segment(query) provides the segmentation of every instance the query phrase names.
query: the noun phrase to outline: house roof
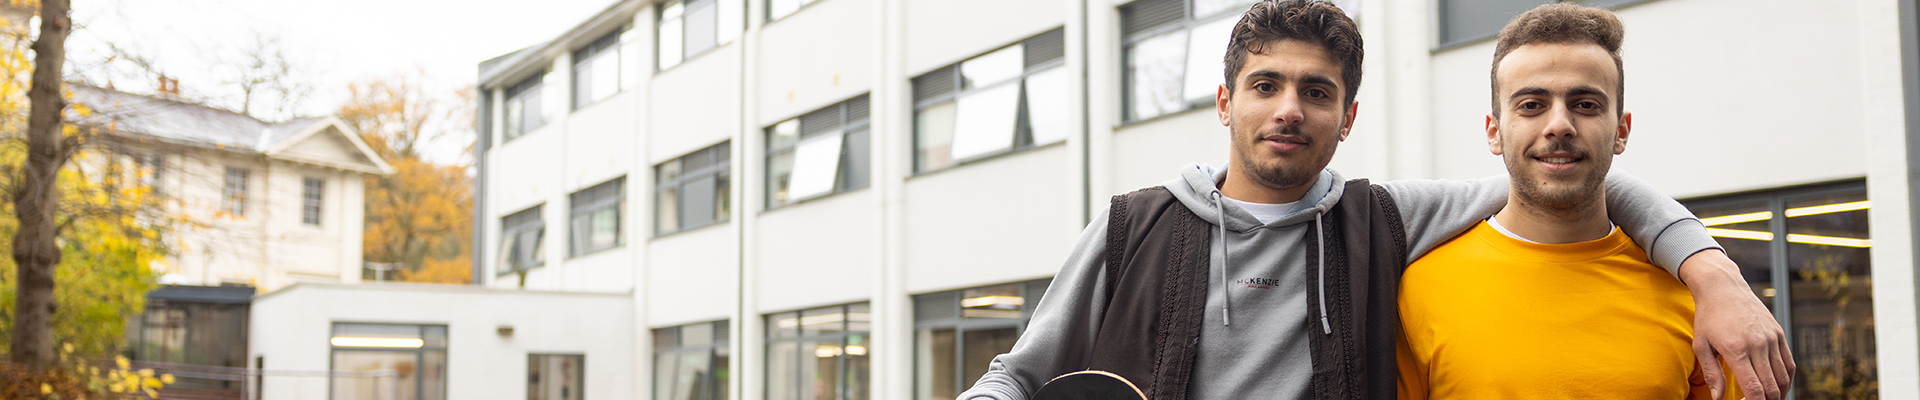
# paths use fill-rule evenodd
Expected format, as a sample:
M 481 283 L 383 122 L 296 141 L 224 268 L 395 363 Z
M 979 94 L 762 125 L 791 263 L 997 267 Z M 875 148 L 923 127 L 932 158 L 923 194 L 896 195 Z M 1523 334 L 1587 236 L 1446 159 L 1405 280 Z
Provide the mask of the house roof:
M 258 154 L 300 162 L 376 174 L 390 173 L 392 168 L 360 140 L 357 133 L 333 116 L 305 117 L 277 123 L 265 121 L 243 114 L 197 104 L 124 92 L 69 82 L 66 86 L 72 93 L 72 103 L 86 106 L 92 111 L 89 115 L 73 117 L 76 123 L 96 125 L 111 125 L 116 134 L 146 136 L 177 144 L 243 153 Z M 284 156 L 281 152 L 298 142 L 329 129 L 341 136 L 364 157 L 365 165 L 350 165 Z

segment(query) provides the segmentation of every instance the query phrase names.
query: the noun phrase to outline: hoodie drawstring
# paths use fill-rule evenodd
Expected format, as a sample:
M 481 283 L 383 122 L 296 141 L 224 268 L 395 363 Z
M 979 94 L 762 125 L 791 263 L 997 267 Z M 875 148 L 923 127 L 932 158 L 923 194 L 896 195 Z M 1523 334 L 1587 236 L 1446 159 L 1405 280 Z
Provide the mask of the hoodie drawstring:
M 1210 193 L 1216 207 L 1216 214 L 1221 221 L 1217 225 L 1220 238 L 1222 258 L 1222 267 L 1221 272 L 1223 301 L 1223 326 L 1230 326 L 1231 294 L 1230 290 L 1231 284 L 1228 280 L 1229 276 L 1227 269 L 1231 266 L 1229 248 L 1226 243 L 1229 237 L 1226 233 L 1225 224 L 1224 203 L 1221 193 L 1216 189 Z
M 1315 225 L 1318 236 L 1316 242 L 1318 245 L 1319 254 L 1318 273 L 1319 277 L 1318 281 L 1320 290 L 1317 292 L 1319 296 L 1320 321 L 1323 326 L 1323 333 L 1330 335 L 1331 331 L 1327 312 L 1327 308 L 1325 296 L 1326 288 L 1325 273 L 1326 269 L 1325 260 L 1325 244 L 1326 238 L 1324 234 L 1324 227 L 1322 223 L 1322 213 L 1316 211 L 1315 216 Z

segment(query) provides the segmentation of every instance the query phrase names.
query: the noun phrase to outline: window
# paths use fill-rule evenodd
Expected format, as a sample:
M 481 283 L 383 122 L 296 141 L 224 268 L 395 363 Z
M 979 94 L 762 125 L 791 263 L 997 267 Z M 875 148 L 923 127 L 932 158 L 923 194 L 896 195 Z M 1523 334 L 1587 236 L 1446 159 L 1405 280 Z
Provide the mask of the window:
M 915 296 L 915 399 L 951 399 L 967 389 L 985 373 L 994 357 L 1010 352 L 1032 314 L 1032 310 L 1048 287 L 1050 280 L 1033 281 L 951 291 Z
M 868 95 L 860 96 L 780 123 L 767 129 L 767 208 L 772 209 L 806 199 L 868 187 L 870 159 L 868 118 L 870 104 Z
M 572 109 L 577 110 L 605 99 L 621 91 L 632 87 L 637 81 L 637 77 L 627 70 L 637 68 L 638 44 L 628 26 L 604 36 L 573 52 L 573 92 Z
M 502 244 L 500 250 L 501 257 L 499 273 L 523 271 L 544 265 L 544 223 L 541 217 L 542 206 L 537 206 L 508 215 L 502 219 Z
M 552 98 L 559 90 L 546 87 L 544 83 L 552 73 L 543 73 L 534 75 L 512 86 L 506 91 L 505 118 L 506 129 L 502 141 L 510 141 L 545 125 L 554 111 L 548 108 L 557 107 L 558 101 Z
M 442 400 L 446 398 L 447 326 L 441 325 L 363 324 L 335 322 L 330 340 L 332 352 L 332 370 L 339 373 L 331 378 L 332 399 Z
M 163 196 L 163 178 L 166 167 L 164 155 L 156 153 L 152 154 L 133 155 L 136 170 L 139 174 L 139 183 L 149 190 L 149 194 L 156 196 Z
M 1135 121 L 1213 104 L 1218 86 L 1225 82 L 1224 59 L 1233 26 L 1252 1 L 1244 0 L 1140 0 L 1121 7 L 1122 22 L 1126 120 Z
M 666 70 L 682 62 L 737 39 L 743 30 L 745 21 L 744 0 L 667 0 L 662 3 L 658 21 L 658 70 Z
M 570 255 L 576 256 L 614 247 L 622 243 L 621 232 L 622 210 L 624 206 L 624 176 L 570 194 L 571 219 Z
M 730 215 L 730 141 L 693 152 L 656 166 L 656 235 L 663 235 L 716 224 L 727 221 Z
M 729 321 L 715 321 L 653 330 L 654 354 L 653 400 L 728 400 L 730 375 Z
M 1572 1 L 1550 0 L 1439 0 L 1437 5 L 1438 31 L 1437 49 L 1450 48 L 1494 38 L 1503 27 L 1517 15 L 1541 5 L 1559 2 L 1568 2 L 1602 8 L 1617 8 L 1642 2 L 1647 0 L 1576 0 Z
M 301 217 L 304 224 L 320 226 L 322 201 L 325 181 L 319 178 L 309 178 L 303 178 L 302 195 L 302 210 Z
M 584 398 L 584 355 L 574 354 L 569 355 L 549 354 L 528 354 L 528 373 L 527 400 L 579 400 Z
M 770 400 L 869 400 L 869 381 L 870 369 L 868 345 L 871 318 L 868 303 L 858 303 L 767 315 L 767 369 L 766 398 Z
M 1846 398 L 1873 391 L 1877 385 L 1876 348 L 1869 209 L 1864 180 L 1713 197 L 1685 202 L 1740 267 L 1750 286 L 1768 305 L 1785 330 L 1798 368 L 1792 388 L 1798 398 Z
M 248 197 L 248 182 L 250 171 L 244 168 L 232 167 L 226 167 L 223 191 L 223 211 L 236 218 L 245 216 Z
M 823 0 L 768 0 L 768 16 L 767 20 L 771 21 L 779 19 L 791 14 L 806 5 L 818 2 Z
M 913 78 L 915 113 L 915 172 L 926 172 L 946 168 L 961 162 L 1060 141 L 1067 137 L 1071 118 L 1068 114 L 1070 73 L 1064 66 L 1064 30 L 1055 29 L 1012 45 Z

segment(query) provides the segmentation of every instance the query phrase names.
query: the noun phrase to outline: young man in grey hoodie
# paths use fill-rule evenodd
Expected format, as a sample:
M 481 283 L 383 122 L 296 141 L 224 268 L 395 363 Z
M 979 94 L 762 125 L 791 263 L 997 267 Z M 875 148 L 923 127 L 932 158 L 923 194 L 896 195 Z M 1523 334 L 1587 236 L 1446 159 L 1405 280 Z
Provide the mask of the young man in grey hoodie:
M 1469 181 L 1411 181 L 1372 185 L 1363 179 L 1350 181 L 1325 166 L 1349 132 L 1358 107 L 1353 101 L 1360 79 L 1361 39 L 1352 21 L 1333 5 L 1320 1 L 1265 0 L 1255 4 L 1234 28 L 1225 62 L 1227 83 L 1217 90 L 1217 113 L 1231 133 L 1229 167 L 1186 166 L 1176 180 L 1115 198 L 1108 211 L 1088 225 L 1012 352 L 995 357 L 987 373 L 959 399 L 1023 400 L 1054 376 L 1085 369 L 1109 370 L 1134 382 L 1152 399 L 1335 398 L 1394 398 L 1398 278 L 1407 262 L 1501 209 L 1508 195 L 1505 176 Z M 1696 331 L 1736 364 L 1785 351 L 1783 333 L 1702 227 L 1684 207 L 1633 177 L 1616 172 L 1607 177 L 1609 214 L 1647 251 L 1654 263 L 1685 278 L 1700 305 Z M 1752 369 L 1733 368 L 1743 383 L 1783 372 L 1759 360 Z

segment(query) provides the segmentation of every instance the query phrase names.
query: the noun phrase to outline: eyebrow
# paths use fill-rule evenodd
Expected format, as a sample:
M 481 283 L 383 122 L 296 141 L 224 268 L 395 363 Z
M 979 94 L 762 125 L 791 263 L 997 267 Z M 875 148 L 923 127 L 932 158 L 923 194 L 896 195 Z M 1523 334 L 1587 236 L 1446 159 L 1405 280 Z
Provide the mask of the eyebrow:
M 1318 74 L 1308 74 L 1300 79 L 1301 83 L 1310 84 L 1318 84 L 1333 87 L 1339 87 L 1334 80 L 1329 77 Z M 1248 78 L 1265 78 L 1284 81 L 1288 78 L 1283 74 L 1274 71 L 1266 70 L 1261 70 L 1248 73 Z
M 1568 97 L 1593 95 L 1605 98 L 1607 93 L 1603 90 L 1593 86 L 1583 85 L 1572 87 L 1568 92 Z M 1510 101 L 1517 98 L 1525 96 L 1550 96 L 1552 92 L 1546 88 L 1536 87 L 1524 87 L 1513 92 L 1509 97 Z

